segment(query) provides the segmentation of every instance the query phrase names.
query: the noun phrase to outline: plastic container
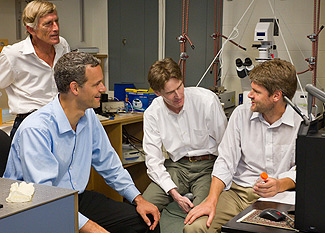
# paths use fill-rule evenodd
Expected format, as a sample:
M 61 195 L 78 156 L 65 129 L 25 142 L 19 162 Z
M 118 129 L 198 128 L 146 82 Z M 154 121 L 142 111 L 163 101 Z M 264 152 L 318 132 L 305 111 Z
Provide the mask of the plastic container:
M 143 112 L 147 109 L 153 100 L 153 99 L 157 97 L 158 96 L 154 93 L 151 93 L 151 92 L 145 89 L 125 89 L 127 95 L 130 103 L 130 105 L 131 103 L 134 110 L 134 111 Z M 129 107 L 129 111 L 131 110 Z
M 266 179 L 268 178 L 268 174 L 264 172 L 260 174 L 260 176 L 256 181 L 254 185 L 254 186 L 258 183 L 265 183 Z

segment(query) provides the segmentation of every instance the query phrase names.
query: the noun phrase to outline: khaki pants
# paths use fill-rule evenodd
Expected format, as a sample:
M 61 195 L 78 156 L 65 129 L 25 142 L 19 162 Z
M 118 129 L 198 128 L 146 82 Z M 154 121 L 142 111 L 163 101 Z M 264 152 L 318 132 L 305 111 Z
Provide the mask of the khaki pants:
M 165 161 L 165 166 L 170 175 L 173 182 L 177 185 L 178 191 L 181 195 L 191 192 L 194 196 L 193 204 L 196 205 L 200 204 L 207 196 L 209 192 L 211 180 L 211 175 L 213 167 L 215 160 L 207 160 L 191 162 L 187 160 L 181 160 L 174 162 L 169 159 Z M 153 182 L 151 182 L 143 194 L 143 197 L 148 201 L 156 205 L 161 212 L 169 203 L 173 201 L 172 197 L 166 194 L 163 189 L 160 188 L 160 186 Z
M 254 193 L 252 188 L 246 188 L 238 185 L 233 182 L 230 189 L 221 193 L 216 207 L 216 213 L 211 225 L 209 229 L 206 224 L 208 216 L 203 216 L 195 220 L 191 225 L 187 224 L 184 228 L 183 233 L 191 233 L 196 232 L 194 233 L 208 232 L 210 233 L 221 232 L 221 227 L 238 214 L 256 201 L 260 196 Z

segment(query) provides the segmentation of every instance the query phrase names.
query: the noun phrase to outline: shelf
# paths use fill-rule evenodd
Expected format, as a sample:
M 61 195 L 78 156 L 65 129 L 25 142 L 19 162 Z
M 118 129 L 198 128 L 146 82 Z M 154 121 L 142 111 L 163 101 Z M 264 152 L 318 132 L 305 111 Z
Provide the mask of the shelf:
M 122 131 L 124 126 L 128 133 L 133 136 L 142 140 L 143 136 L 143 113 L 139 112 L 135 112 L 133 113 L 116 115 L 113 120 L 105 120 L 101 122 L 108 136 L 113 147 L 116 151 L 122 162 Z M 108 197 L 114 200 L 119 201 L 123 201 L 123 197 L 121 196 L 114 190 L 107 185 L 102 177 L 92 168 L 88 186 L 87 187 L 88 190 L 93 190 L 104 194 Z M 144 162 L 134 162 L 136 163 L 128 164 L 122 166 L 128 170 L 136 186 L 140 192 L 144 191 L 150 182 L 146 172 L 146 167 Z

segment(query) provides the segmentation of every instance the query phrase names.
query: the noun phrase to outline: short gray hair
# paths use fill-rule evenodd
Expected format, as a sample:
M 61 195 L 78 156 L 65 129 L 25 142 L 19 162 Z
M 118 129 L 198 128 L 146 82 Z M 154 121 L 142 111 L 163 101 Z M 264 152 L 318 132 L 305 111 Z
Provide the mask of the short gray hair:
M 86 70 L 86 66 L 89 65 L 92 67 L 96 67 L 100 64 L 100 60 L 96 58 L 92 55 L 87 53 L 79 52 L 71 52 L 67 53 L 60 58 L 56 64 L 54 70 L 54 77 L 59 93 L 68 93 L 70 87 L 70 83 L 74 81 L 82 87 L 87 80 L 85 74 Z

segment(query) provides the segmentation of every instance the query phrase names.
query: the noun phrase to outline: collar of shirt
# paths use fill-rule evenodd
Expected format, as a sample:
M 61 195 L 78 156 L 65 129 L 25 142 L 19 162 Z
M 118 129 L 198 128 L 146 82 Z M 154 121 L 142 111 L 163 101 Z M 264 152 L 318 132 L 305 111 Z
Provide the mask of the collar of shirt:
M 35 50 L 32 44 L 31 38 L 29 35 L 24 41 L 23 43 L 25 44 L 22 46 L 21 52 L 24 54 L 30 54 L 35 53 L 36 55 Z
M 86 112 L 90 110 L 88 108 L 83 116 L 81 117 L 78 123 L 76 132 L 72 129 L 71 125 L 60 103 L 59 98 L 59 94 L 58 94 L 53 102 L 53 111 L 56 118 L 57 118 L 58 126 L 60 133 L 61 134 L 62 134 L 69 131 L 73 131 L 73 133 L 75 133 L 78 135 L 86 125 L 87 123 L 87 119 Z
M 286 106 L 286 110 L 285 111 L 279 120 L 278 120 L 271 125 L 269 125 L 269 123 L 265 121 L 264 117 L 263 117 L 262 113 L 258 112 L 253 112 L 251 117 L 250 120 L 258 119 L 265 124 L 267 124 L 270 128 L 274 128 L 279 127 L 282 123 L 292 127 L 294 126 L 294 118 L 293 113 L 294 115 L 293 109 L 290 107 Z
M 30 54 L 34 53 L 36 56 L 36 53 L 33 45 L 31 40 L 31 36 L 28 36 L 24 41 L 24 45 L 22 47 L 21 52 L 24 54 Z M 64 50 L 64 47 L 62 43 L 57 43 L 59 44 L 55 44 L 54 47 L 56 54 L 62 54 Z M 61 41 L 61 36 L 60 39 Z

